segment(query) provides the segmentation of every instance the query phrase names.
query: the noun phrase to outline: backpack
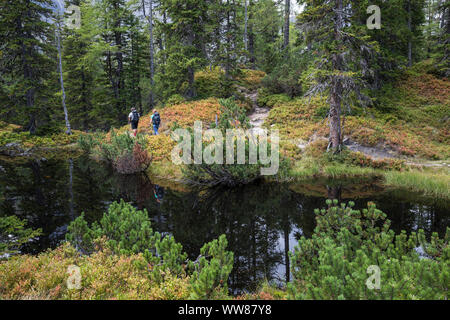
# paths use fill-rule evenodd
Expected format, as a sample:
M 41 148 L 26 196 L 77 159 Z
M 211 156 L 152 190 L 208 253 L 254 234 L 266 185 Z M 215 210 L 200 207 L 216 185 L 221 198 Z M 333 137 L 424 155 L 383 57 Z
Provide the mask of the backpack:
M 159 126 L 161 121 L 159 113 L 155 113 L 153 117 L 153 124 Z
M 137 111 L 133 111 L 132 113 L 132 117 L 131 121 L 135 122 L 139 121 L 139 113 Z

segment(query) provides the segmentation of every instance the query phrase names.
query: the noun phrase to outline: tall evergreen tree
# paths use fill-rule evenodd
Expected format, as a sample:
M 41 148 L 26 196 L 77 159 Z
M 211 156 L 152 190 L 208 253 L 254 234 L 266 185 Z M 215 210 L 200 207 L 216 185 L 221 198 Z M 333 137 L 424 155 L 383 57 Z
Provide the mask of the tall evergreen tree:
M 361 98 L 360 91 L 363 85 L 364 76 L 371 73 L 368 60 L 372 53 L 375 43 L 371 42 L 366 34 L 366 25 L 351 23 L 353 14 L 352 7 L 355 1 L 347 0 L 305 0 L 305 10 L 299 15 L 299 22 L 301 29 L 305 31 L 307 39 L 316 54 L 315 61 L 315 69 L 311 74 L 312 84 L 308 94 L 324 93 L 328 94 L 329 110 L 330 146 L 334 152 L 340 152 L 342 143 L 341 120 L 341 112 L 343 104 L 347 103 L 355 95 Z
M 163 81 L 168 87 L 172 87 L 170 93 L 177 93 L 181 91 L 188 98 L 192 98 L 196 96 L 194 85 L 194 74 L 196 66 L 201 65 L 205 56 L 205 30 L 208 19 L 207 15 L 209 2 L 201 0 L 161 0 L 161 8 L 167 15 L 170 20 L 166 22 L 164 27 L 168 40 L 167 44 L 169 47 L 165 49 L 168 57 L 167 60 L 166 72 L 163 76 Z M 171 79 L 177 83 L 175 89 L 171 83 Z
M 32 134 L 36 133 L 38 125 L 45 122 L 48 116 L 45 105 L 50 95 L 46 81 L 56 66 L 54 58 L 55 50 L 53 43 L 54 37 L 54 29 L 51 22 L 52 15 L 51 0 L 5 0 L 0 3 L 0 40 L 1 46 L 0 79 L 2 85 L 3 97 L 7 100 L 2 102 L 2 115 L 9 121 L 24 124 L 26 129 Z

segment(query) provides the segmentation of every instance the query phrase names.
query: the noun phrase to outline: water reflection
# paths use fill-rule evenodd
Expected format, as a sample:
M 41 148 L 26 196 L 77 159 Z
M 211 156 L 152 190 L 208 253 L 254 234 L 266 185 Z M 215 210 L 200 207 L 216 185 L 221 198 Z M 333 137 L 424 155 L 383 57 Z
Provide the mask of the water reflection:
M 81 158 L 67 161 L 34 161 L 21 164 L 1 162 L 0 181 L 0 215 L 17 215 L 28 220 L 31 226 L 43 228 L 44 236 L 25 247 L 25 252 L 36 253 L 50 247 L 55 247 L 63 239 L 68 224 L 83 211 L 90 222 L 98 220 L 111 202 L 122 199 L 134 203 L 138 208 L 147 210 L 153 222 L 154 229 L 174 236 L 191 258 L 196 258 L 202 245 L 225 233 L 229 242 L 229 248 L 235 253 L 235 264 L 230 279 L 230 287 L 236 292 L 252 290 L 264 280 L 282 282 L 290 279 L 288 255 L 301 235 L 311 236 L 315 227 L 314 208 L 323 207 L 326 197 L 355 201 L 357 207 L 364 207 L 369 200 L 375 201 L 380 209 L 387 213 L 394 230 L 414 231 L 422 227 L 429 236 L 434 230 L 443 235 L 450 221 L 449 203 L 420 197 L 395 190 L 384 190 L 380 187 L 336 182 L 327 182 L 311 184 L 274 184 L 262 183 L 230 190 L 220 189 L 205 191 L 187 191 L 154 183 L 145 175 L 125 176 L 113 174 L 109 168 L 87 159 Z

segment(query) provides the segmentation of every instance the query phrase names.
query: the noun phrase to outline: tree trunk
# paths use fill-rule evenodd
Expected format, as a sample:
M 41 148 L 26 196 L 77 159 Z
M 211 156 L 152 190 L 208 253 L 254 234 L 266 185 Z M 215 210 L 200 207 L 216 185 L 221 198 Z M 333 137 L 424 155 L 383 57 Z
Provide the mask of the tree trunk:
M 336 82 L 330 93 L 330 142 L 334 152 L 339 152 L 342 143 L 341 138 L 341 93 L 342 91 L 340 87 L 340 83 Z
M 247 0 L 244 0 L 244 9 L 245 7 L 244 16 L 244 47 L 247 52 L 248 48 L 248 11 Z
M 63 76 L 62 61 L 61 39 L 61 29 L 60 22 L 58 22 L 57 31 L 57 47 L 58 53 L 59 67 L 60 81 L 62 93 L 62 102 L 65 118 L 65 123 L 67 130 L 66 129 L 66 134 L 70 135 L 72 134 L 71 130 L 71 126 L 69 120 L 68 111 L 66 105 L 66 98 L 64 84 Z
M 115 54 L 115 58 L 117 63 L 117 67 L 115 71 L 115 79 L 114 83 L 116 96 L 116 110 L 118 117 L 119 124 L 124 118 L 123 110 L 125 110 L 122 99 L 122 90 L 124 87 L 124 80 L 122 76 L 123 70 L 123 56 L 122 37 L 122 33 L 119 29 L 121 28 L 121 17 L 116 17 L 113 25 L 114 29 L 114 39 L 117 50 Z M 118 2 L 114 2 L 113 8 L 116 13 L 120 12 L 120 5 Z
M 29 117 L 30 117 L 27 129 L 31 134 L 35 134 L 37 126 L 36 121 L 36 112 L 33 110 L 34 106 L 34 101 L 35 91 L 34 86 L 30 84 L 33 80 L 33 74 L 32 69 L 28 61 L 28 58 L 31 57 L 31 49 L 25 45 L 24 40 L 20 39 L 21 52 L 21 56 L 24 78 L 27 83 L 28 88 L 25 94 L 27 110 L 27 112 L 30 112 Z M 17 22 L 17 29 L 22 31 L 23 38 L 31 39 L 30 34 L 24 32 L 22 25 L 22 19 L 18 17 Z M 28 16 L 30 16 L 30 12 L 28 10 Z
M 252 69 L 256 69 L 256 62 L 254 44 L 253 22 L 252 20 L 253 18 L 253 0 L 249 0 L 249 11 L 248 15 L 249 15 L 248 36 L 248 40 L 250 59 L 250 64 Z
M 283 49 L 285 49 L 289 47 L 290 33 L 290 0 L 285 0 L 285 14 L 284 33 L 284 40 Z
M 150 56 L 150 80 L 151 88 L 150 92 L 149 101 L 150 109 L 152 109 L 154 104 L 154 96 L 153 92 L 154 78 L 154 49 L 153 28 L 153 0 L 149 0 L 149 14 L 147 17 L 146 13 L 145 4 L 145 0 L 142 0 L 142 7 L 144 16 L 147 18 L 149 26 L 149 30 L 150 42 L 149 46 Z
M 341 138 L 341 102 L 343 90 L 342 81 L 339 76 L 333 76 L 330 92 L 330 110 L 329 115 L 330 137 L 330 144 L 335 153 L 340 152 L 342 143 Z M 343 14 L 343 0 L 335 0 L 336 10 L 336 23 L 334 29 L 334 36 L 336 43 L 340 44 L 341 40 L 340 31 L 343 27 L 344 23 Z M 338 47 L 337 53 L 332 54 L 332 62 L 333 70 L 338 72 L 342 70 L 342 56 Z
M 411 0 L 408 0 L 408 4 L 407 2 L 408 8 L 408 29 L 410 33 L 408 39 L 408 66 L 412 66 L 412 21 L 411 4 Z

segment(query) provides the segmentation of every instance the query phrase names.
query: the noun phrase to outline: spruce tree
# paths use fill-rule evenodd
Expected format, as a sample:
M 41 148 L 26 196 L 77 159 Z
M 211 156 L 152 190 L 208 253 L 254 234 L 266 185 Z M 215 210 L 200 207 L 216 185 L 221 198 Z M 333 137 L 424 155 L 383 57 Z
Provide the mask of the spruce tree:
M 370 40 L 366 33 L 366 25 L 359 23 L 352 18 L 354 14 L 352 7 L 356 1 L 348 0 L 304 0 L 305 9 L 299 16 L 299 28 L 304 31 L 309 48 L 315 53 L 314 68 L 310 75 L 312 82 L 308 92 L 309 95 L 323 93 L 328 94 L 329 110 L 329 125 L 330 129 L 329 146 L 335 152 L 339 152 L 342 145 L 341 116 L 343 104 L 349 103 L 351 98 L 356 97 L 362 100 L 361 91 L 364 85 L 364 76 L 372 72 L 371 65 L 368 61 L 374 51 L 375 43 Z
M 46 105 L 49 97 L 49 78 L 55 74 L 56 67 L 54 39 L 54 27 L 52 23 L 52 0 L 5 0 L 0 3 L 0 40 L 2 44 L 0 69 L 3 98 L 7 101 L 1 101 L 2 106 L 2 115 L 9 121 L 24 125 L 27 130 L 32 134 L 36 133 L 37 127 L 48 119 L 49 115 Z

